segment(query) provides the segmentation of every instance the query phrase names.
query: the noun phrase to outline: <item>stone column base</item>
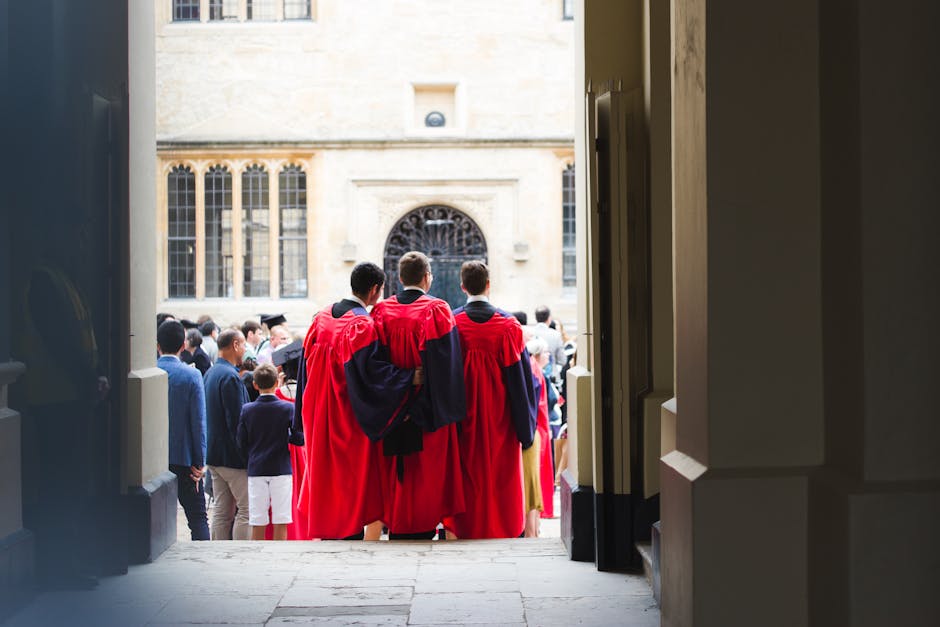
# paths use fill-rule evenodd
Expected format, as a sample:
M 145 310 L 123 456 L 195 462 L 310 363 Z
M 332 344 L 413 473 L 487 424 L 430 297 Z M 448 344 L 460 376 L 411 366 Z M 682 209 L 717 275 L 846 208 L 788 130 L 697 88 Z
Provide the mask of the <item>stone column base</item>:
M 562 541 L 565 545 L 571 560 L 591 562 L 595 561 L 594 506 L 594 489 L 590 486 L 578 486 L 571 472 L 566 470 L 562 473 L 560 485 L 561 517 L 560 525 Z
M 153 561 L 176 541 L 177 531 L 177 478 L 172 472 L 165 471 L 144 485 L 129 489 L 126 499 L 127 503 L 128 555 L 130 564 L 147 563 Z

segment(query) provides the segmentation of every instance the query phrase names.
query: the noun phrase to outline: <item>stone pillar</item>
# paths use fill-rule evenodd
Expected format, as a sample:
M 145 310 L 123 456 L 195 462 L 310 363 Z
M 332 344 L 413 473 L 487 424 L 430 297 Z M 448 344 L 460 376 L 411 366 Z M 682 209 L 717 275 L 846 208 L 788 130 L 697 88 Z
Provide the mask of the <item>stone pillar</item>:
M 124 452 L 122 456 L 124 481 L 128 504 L 129 557 L 133 563 L 152 560 L 176 540 L 176 477 L 168 471 L 167 382 L 165 373 L 156 366 L 156 260 L 153 250 L 161 250 L 157 239 L 156 191 L 155 90 L 154 9 L 146 3 L 133 2 L 128 4 L 129 180 L 130 219 L 129 226 L 130 356 Z
M 673 1 L 673 148 L 676 303 L 676 450 L 662 458 L 662 625 L 804 625 L 808 623 L 809 496 L 812 471 L 824 461 L 824 431 L 821 326 L 822 286 L 820 228 L 818 4 L 812 0 L 780 3 Z
M 935 154 L 940 134 L 937 113 L 940 104 L 934 60 L 940 53 L 933 26 L 940 17 L 938 5 L 911 0 L 870 2 L 844 0 L 820 3 L 821 136 L 824 360 L 826 427 L 826 463 L 811 491 L 810 599 L 817 624 L 885 625 L 940 625 L 940 597 L 935 593 L 940 570 L 940 405 L 933 390 L 938 380 L 940 297 L 937 290 L 940 262 L 936 241 L 940 228 Z

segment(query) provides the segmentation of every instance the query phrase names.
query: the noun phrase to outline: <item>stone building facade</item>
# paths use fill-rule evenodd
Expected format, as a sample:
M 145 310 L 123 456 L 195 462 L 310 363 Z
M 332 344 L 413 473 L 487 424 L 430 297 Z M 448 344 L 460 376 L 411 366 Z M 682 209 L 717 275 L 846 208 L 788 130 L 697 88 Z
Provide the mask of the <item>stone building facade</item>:
M 356 261 L 372 261 L 391 269 L 400 249 L 420 248 L 436 259 L 432 292 L 460 304 L 458 267 L 464 259 L 485 257 L 491 267 L 494 302 L 507 309 L 531 311 L 546 303 L 567 326 L 576 327 L 574 241 L 574 47 L 570 4 L 558 1 L 442 3 L 429 0 L 357 3 L 328 0 L 292 2 L 156 1 L 156 72 L 158 309 L 193 318 L 203 313 L 228 324 L 270 312 L 284 312 L 295 331 L 301 331 L 316 310 L 348 292 L 348 274 Z

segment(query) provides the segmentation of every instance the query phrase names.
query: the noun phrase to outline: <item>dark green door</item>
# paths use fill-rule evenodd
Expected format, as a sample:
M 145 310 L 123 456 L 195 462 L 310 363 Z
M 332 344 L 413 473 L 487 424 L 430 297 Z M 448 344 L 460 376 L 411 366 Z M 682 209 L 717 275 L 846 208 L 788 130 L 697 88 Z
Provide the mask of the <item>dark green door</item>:
M 434 279 L 429 293 L 445 300 L 454 308 L 461 306 L 465 303 L 465 297 L 460 288 L 460 267 L 467 260 L 487 260 L 486 243 L 478 226 L 465 214 L 451 207 L 443 205 L 429 205 L 411 211 L 398 221 L 389 234 L 385 248 L 384 268 L 387 275 L 385 293 L 387 297 L 401 288 L 397 274 L 398 259 L 405 253 L 413 250 L 425 253 L 432 261 L 431 267 Z

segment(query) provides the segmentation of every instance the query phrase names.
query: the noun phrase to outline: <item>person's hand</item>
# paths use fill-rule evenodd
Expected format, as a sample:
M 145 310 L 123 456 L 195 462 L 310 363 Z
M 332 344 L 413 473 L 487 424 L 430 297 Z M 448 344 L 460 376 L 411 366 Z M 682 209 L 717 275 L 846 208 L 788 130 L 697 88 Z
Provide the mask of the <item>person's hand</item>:
M 413 385 L 418 386 L 424 384 L 423 367 L 418 366 L 415 370 L 413 381 Z
M 191 470 L 190 477 L 197 485 L 199 481 L 204 477 L 205 471 L 205 467 L 199 468 L 201 467 L 191 466 Z
M 277 384 L 279 388 L 285 386 L 286 384 L 286 376 L 284 372 L 279 370 L 278 375 L 278 380 Z

